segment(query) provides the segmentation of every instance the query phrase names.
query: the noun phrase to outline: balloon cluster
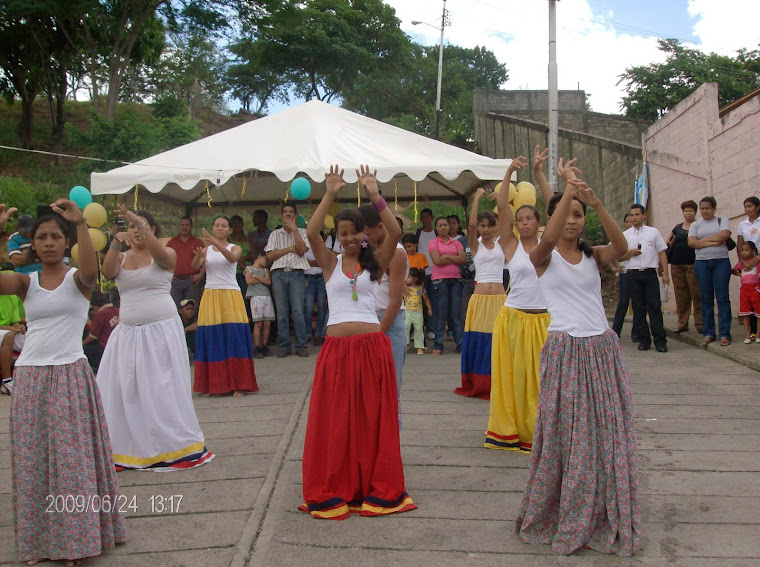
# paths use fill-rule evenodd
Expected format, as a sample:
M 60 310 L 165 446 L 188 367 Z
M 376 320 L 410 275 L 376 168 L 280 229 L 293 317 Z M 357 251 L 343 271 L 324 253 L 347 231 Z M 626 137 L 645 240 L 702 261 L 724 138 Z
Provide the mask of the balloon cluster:
M 94 246 L 95 251 L 101 251 L 107 244 L 108 240 L 104 231 L 100 229 L 107 221 L 107 211 L 102 205 L 93 201 L 92 196 L 89 190 L 82 186 L 74 186 L 69 193 L 69 199 L 75 203 L 82 212 L 90 228 L 88 230 Z M 75 262 L 79 262 L 78 251 L 78 244 L 75 244 L 71 250 L 72 257 Z

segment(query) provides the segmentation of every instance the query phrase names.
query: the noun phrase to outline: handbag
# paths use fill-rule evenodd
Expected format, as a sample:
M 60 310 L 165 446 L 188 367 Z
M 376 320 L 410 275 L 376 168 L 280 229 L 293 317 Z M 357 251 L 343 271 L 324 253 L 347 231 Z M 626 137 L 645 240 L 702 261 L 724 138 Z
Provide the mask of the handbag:
M 726 246 L 728 251 L 731 251 L 735 249 L 737 245 L 735 241 L 729 236 L 725 243 Z M 719 224 L 719 228 L 721 225 L 721 217 L 718 218 Z

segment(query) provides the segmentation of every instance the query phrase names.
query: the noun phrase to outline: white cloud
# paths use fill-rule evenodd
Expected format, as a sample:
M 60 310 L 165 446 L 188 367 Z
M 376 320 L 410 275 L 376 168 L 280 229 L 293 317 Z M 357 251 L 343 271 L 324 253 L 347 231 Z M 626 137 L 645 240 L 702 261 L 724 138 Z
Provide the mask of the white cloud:
M 733 56 L 738 49 L 745 48 L 752 50 L 759 48 L 760 38 L 760 28 L 758 24 L 760 17 L 760 4 L 755 0 L 723 0 L 719 2 L 715 0 L 689 0 L 688 7 L 688 14 L 698 19 L 693 28 L 694 35 L 700 38 L 699 48 L 704 51 Z
M 606 24 L 591 9 L 587 0 L 564 0 L 557 4 L 557 43 L 559 88 L 572 90 L 579 87 L 589 94 L 592 108 L 597 112 L 620 113 L 620 102 L 624 92 L 617 84 L 619 75 L 628 67 L 665 60 L 657 48 L 657 39 L 621 32 Z M 509 69 L 509 79 L 502 89 L 546 89 L 548 84 L 547 74 L 548 52 L 548 2 L 544 0 L 448 0 L 446 4 L 451 16 L 452 25 L 445 30 L 446 42 L 469 47 L 483 44 L 494 53 Z M 758 0 L 689 0 L 689 14 L 697 18 L 694 34 L 704 42 L 697 48 L 718 51 L 720 46 L 735 50 L 739 47 L 756 45 L 759 33 L 757 23 Z M 405 31 L 416 41 L 429 45 L 439 43 L 439 32 L 425 25 L 411 26 L 411 20 L 424 20 L 436 27 L 440 26 L 441 0 L 384 0 L 394 7 Z M 600 15 L 606 19 L 612 17 L 608 11 Z

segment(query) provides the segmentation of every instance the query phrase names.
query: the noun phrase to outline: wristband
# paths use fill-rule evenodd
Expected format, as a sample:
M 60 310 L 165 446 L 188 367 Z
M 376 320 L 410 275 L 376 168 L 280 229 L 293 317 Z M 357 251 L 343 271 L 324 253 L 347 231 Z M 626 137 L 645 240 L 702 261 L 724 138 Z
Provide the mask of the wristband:
M 119 242 L 115 240 L 113 241 L 112 241 L 109 247 L 117 249 L 120 253 L 124 251 L 123 245 Z
M 372 203 L 372 204 L 378 212 L 379 212 L 386 208 L 387 207 L 387 203 L 383 197 L 381 196 L 378 200 Z
M 73 223 L 77 226 L 82 225 L 87 223 L 86 218 L 82 217 L 77 221 Z

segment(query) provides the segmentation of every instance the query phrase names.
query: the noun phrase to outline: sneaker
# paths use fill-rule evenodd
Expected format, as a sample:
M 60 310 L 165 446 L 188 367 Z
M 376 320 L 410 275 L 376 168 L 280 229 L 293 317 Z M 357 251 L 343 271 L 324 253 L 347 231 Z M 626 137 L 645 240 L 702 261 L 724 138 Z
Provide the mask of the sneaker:
M 309 354 L 306 348 L 303 348 L 298 350 L 298 356 L 301 357 L 309 357 Z
M 273 356 L 273 354 L 268 347 L 269 346 L 265 346 L 261 347 L 261 353 L 262 353 L 264 357 L 269 357 Z
M 745 338 L 744 340 L 744 344 L 752 344 L 753 342 L 754 341 L 750 338 Z
M 292 353 L 290 349 L 284 350 L 281 349 L 277 354 L 277 358 L 283 358 L 291 355 Z
M 425 354 L 425 350 L 420 348 L 421 349 L 417 349 L 416 352 L 417 355 L 423 355 Z
M 12 393 L 4 381 L 0 386 L 0 394 L 6 395 L 10 396 L 11 394 Z
M 259 347 L 255 347 L 254 350 L 254 358 L 257 359 L 262 359 L 264 356 L 261 348 Z
M 757 337 L 755 340 L 756 343 L 760 343 L 760 337 Z

